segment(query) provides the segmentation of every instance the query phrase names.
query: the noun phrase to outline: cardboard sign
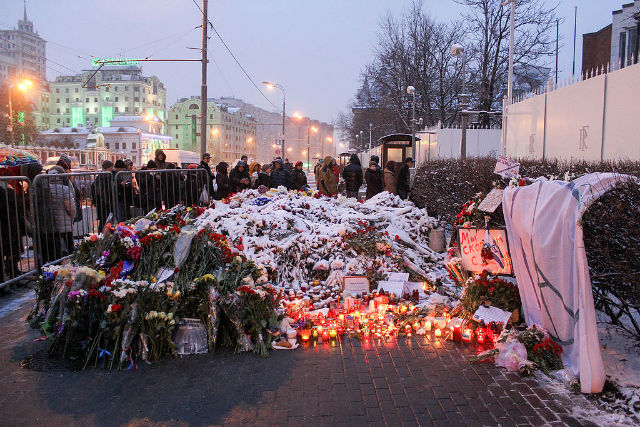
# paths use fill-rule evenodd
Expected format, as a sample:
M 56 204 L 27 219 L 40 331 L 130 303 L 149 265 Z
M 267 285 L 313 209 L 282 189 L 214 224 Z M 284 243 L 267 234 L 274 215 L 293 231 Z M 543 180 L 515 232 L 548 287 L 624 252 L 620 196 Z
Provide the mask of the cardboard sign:
M 468 271 L 478 273 L 486 270 L 493 274 L 512 275 L 512 262 L 509 254 L 506 230 L 502 229 L 490 229 L 488 242 L 485 241 L 486 230 L 474 228 L 458 228 L 459 237 L 458 242 L 459 242 L 463 268 Z M 493 259 L 484 260 L 481 252 L 487 242 L 493 256 Z
M 477 322 L 483 321 L 487 325 L 492 322 L 501 323 L 506 326 L 510 318 L 512 313 L 500 309 L 496 307 L 491 306 L 491 307 L 480 306 L 474 314 L 472 318 Z
M 504 191 L 502 189 L 494 188 L 482 201 L 478 206 L 478 210 L 489 213 L 492 213 L 501 205 Z
M 405 284 L 405 281 L 379 281 L 377 291 L 383 290 L 390 295 L 392 293 L 399 297 L 402 296 Z
M 369 279 L 365 276 L 344 276 L 344 291 L 353 295 L 368 293 L 370 290 L 370 284 Z
M 519 174 L 520 163 L 517 162 L 505 156 L 500 155 L 498 157 L 496 166 L 494 170 L 494 173 L 498 174 L 504 178 L 510 178 L 518 176 Z

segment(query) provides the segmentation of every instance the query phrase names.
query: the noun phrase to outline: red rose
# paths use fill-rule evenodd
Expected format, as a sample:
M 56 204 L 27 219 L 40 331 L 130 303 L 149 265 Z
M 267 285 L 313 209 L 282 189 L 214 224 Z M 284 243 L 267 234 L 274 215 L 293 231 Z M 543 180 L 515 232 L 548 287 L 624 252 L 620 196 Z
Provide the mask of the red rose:
M 122 305 L 118 304 L 112 304 L 111 307 L 111 311 L 114 312 L 118 312 L 122 310 Z
M 518 184 L 518 186 L 525 186 L 526 184 L 525 180 L 521 179 Z

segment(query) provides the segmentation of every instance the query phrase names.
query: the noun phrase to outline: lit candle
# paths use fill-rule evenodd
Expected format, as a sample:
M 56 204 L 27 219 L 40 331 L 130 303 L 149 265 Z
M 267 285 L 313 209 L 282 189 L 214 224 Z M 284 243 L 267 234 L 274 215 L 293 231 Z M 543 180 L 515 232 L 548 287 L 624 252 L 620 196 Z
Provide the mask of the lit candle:
M 477 338 L 477 342 L 480 344 L 484 344 L 485 342 L 486 333 L 484 329 L 485 328 L 477 328 L 476 332 Z
M 442 336 L 442 332 L 440 328 L 439 328 L 435 330 L 435 335 L 436 337 L 440 337 Z
M 464 330 L 462 334 L 462 338 L 463 342 L 468 343 L 470 343 L 473 337 L 473 331 L 470 329 L 468 328 Z
M 330 339 L 330 335 L 328 331 L 326 330 L 322 332 L 322 339 L 324 340 L 328 340 Z
M 405 332 L 408 336 L 410 334 L 412 330 L 411 325 L 407 324 L 406 326 L 405 324 Z
M 336 338 L 337 336 L 337 330 L 334 328 L 332 328 L 329 333 L 330 337 L 332 338 Z
M 457 325 L 453 327 L 453 335 L 452 337 L 454 342 L 458 342 L 462 341 L 462 330 L 461 326 Z
M 415 330 L 416 330 L 420 328 L 420 323 L 417 321 L 416 320 L 413 324 L 414 331 Z
M 305 329 L 300 331 L 300 334 L 303 341 L 308 341 L 310 338 L 310 331 L 309 329 Z
M 425 330 L 429 332 L 429 330 L 430 332 L 432 328 L 432 324 L 431 321 L 427 321 L 425 324 Z

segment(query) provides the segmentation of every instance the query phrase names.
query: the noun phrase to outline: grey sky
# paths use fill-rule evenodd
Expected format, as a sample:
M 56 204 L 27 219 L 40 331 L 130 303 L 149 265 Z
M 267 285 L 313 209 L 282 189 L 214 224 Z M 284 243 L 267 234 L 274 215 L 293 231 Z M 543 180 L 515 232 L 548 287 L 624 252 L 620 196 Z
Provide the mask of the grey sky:
M 266 80 L 278 81 L 287 89 L 287 113 L 297 112 L 326 121 L 332 121 L 340 110 L 345 110 L 357 89 L 360 69 L 370 60 L 380 18 L 388 11 L 399 15 L 412 0 L 209 0 L 209 17 L 238 59 L 257 83 Z M 47 40 L 48 75 L 51 80 L 57 75 L 90 68 L 90 55 L 102 57 L 115 56 L 123 53 L 128 57 L 173 58 L 197 58 L 200 53 L 185 47 L 200 47 L 200 14 L 192 0 L 27 0 L 27 12 L 39 34 Z M 597 30 L 611 22 L 611 10 L 620 8 L 625 0 L 560 0 L 559 15 L 566 20 L 561 26 L 561 37 L 565 41 L 560 53 L 561 78 L 571 76 L 572 55 L 573 7 L 578 6 L 578 28 L 576 74 L 580 69 L 581 34 Z M 272 108 L 249 82 L 213 33 L 210 40 L 209 97 L 232 95 L 266 108 Z M 200 65 L 196 63 L 148 63 L 143 66 L 144 73 L 158 75 L 167 88 L 169 106 L 178 98 L 200 94 Z M 451 0 L 424 0 L 424 7 L 436 20 L 458 19 L 463 8 Z M 23 0 L 0 0 L 0 28 L 14 27 L 23 13 Z M 280 106 L 280 93 L 267 93 L 273 104 Z

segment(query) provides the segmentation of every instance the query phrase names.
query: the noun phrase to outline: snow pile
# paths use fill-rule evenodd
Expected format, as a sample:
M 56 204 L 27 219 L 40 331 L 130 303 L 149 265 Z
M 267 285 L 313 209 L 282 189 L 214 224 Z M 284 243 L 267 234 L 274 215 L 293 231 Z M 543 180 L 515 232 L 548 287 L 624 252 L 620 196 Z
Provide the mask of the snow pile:
M 437 274 L 442 274 L 441 264 L 442 256 L 428 248 L 429 231 L 436 225 L 436 220 L 428 216 L 426 211 L 385 192 L 363 203 L 351 198 L 342 197 L 332 198 L 314 196 L 310 193 L 287 191 L 282 188 L 261 194 L 256 190 L 247 190 L 204 212 L 197 222 L 199 228 L 205 227 L 228 236 L 228 240 L 249 259 L 271 271 L 277 283 L 286 283 L 294 289 L 307 286 L 316 279 L 324 281 L 335 272 L 345 275 L 367 275 L 375 281 L 376 274 L 382 281 L 385 272 L 402 271 L 410 272 L 415 280 L 435 280 Z M 355 249 L 350 239 L 358 239 L 359 245 Z M 368 239 L 368 244 L 360 242 Z

